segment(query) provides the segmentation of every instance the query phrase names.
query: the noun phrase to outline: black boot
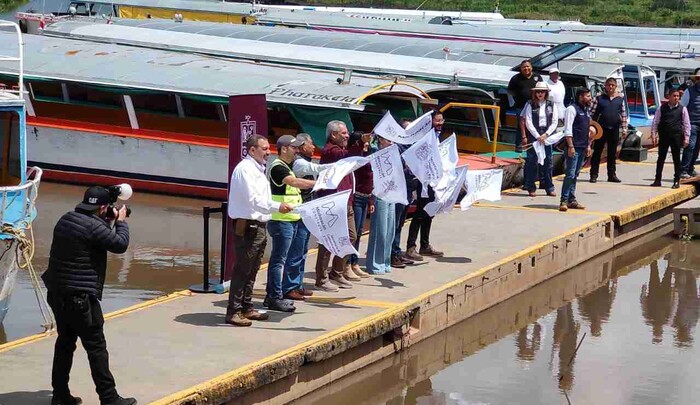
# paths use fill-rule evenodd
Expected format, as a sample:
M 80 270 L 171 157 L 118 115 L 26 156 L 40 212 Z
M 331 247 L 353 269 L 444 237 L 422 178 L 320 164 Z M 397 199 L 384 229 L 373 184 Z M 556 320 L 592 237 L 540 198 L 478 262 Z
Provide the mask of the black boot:
M 671 188 L 673 189 L 677 189 L 680 188 L 680 184 L 679 181 L 675 180 Z
M 82 399 L 79 397 L 75 397 L 71 395 L 66 396 L 68 397 L 58 397 L 54 396 L 51 401 L 51 405 L 78 405 L 82 404 Z
M 121 396 L 117 396 L 117 398 L 113 400 L 106 402 L 101 402 L 101 405 L 136 405 L 138 401 L 134 398 L 122 398 Z

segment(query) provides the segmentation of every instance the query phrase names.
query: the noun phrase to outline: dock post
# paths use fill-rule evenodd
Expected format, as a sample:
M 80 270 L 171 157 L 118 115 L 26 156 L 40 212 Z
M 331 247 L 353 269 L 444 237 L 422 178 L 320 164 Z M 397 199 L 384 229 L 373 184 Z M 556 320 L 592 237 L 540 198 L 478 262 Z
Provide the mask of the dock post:
M 215 293 L 216 291 L 215 287 L 218 280 L 209 280 L 209 224 L 210 214 L 213 210 L 209 207 L 203 207 L 203 279 L 203 283 L 190 286 L 189 290 L 193 292 L 202 293 Z

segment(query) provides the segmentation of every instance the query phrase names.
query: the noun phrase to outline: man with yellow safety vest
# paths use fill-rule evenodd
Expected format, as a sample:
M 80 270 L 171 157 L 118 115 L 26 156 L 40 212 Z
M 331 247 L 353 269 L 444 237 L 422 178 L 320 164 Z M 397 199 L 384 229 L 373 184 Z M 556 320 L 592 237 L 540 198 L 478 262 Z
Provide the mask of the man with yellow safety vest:
M 296 308 L 291 300 L 300 300 L 304 298 L 302 292 L 295 290 L 290 291 L 283 297 L 282 283 L 284 270 L 288 255 L 295 256 L 295 252 L 290 252 L 290 248 L 295 237 L 301 220 L 300 214 L 293 212 L 273 212 L 270 220 L 267 224 L 267 229 L 272 241 L 272 248 L 268 266 L 266 297 L 262 304 L 272 310 L 287 312 L 293 312 Z M 287 204 L 293 207 L 301 205 L 302 201 L 300 189 L 309 189 L 314 187 L 315 181 L 295 177 L 292 167 L 300 146 L 304 144 L 304 140 L 290 135 L 283 135 L 277 141 L 278 158 L 269 165 L 267 176 L 269 180 L 273 201 Z

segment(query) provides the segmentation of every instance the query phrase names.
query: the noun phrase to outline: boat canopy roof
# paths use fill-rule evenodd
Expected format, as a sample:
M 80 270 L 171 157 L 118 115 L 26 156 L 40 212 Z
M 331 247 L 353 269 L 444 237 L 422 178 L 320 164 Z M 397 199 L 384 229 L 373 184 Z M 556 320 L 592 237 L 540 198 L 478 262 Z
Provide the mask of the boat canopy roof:
M 26 35 L 24 39 L 24 67 L 26 80 L 58 80 L 111 87 L 173 92 L 191 96 L 200 96 L 222 99 L 231 95 L 254 94 L 266 94 L 269 102 L 307 106 L 356 110 L 363 110 L 364 106 L 356 104 L 357 100 L 379 85 L 386 84 L 390 79 L 354 75 L 350 84 L 339 84 L 340 74 L 333 72 L 311 69 L 274 66 L 247 61 L 224 59 L 202 55 L 74 40 L 34 35 Z M 377 92 L 421 97 L 420 91 L 404 86 L 397 86 L 392 90 L 387 89 Z M 0 54 L 10 52 L 18 46 L 4 33 L 0 33 Z M 426 92 L 443 89 L 444 85 L 416 82 L 411 82 Z M 0 74 L 17 75 L 16 67 L 6 62 L 0 62 Z
M 190 22 L 178 23 L 166 20 L 146 20 L 116 19 L 113 24 L 105 25 L 103 21 L 85 20 L 79 21 L 63 21 L 49 25 L 44 32 L 49 35 L 169 49 L 175 49 L 191 52 L 212 52 L 217 55 L 279 61 L 286 63 L 303 63 L 391 74 L 403 74 L 418 77 L 430 77 L 449 81 L 453 76 L 477 86 L 489 85 L 504 87 L 514 74 L 509 68 L 520 63 L 524 57 L 530 57 L 551 49 L 547 47 L 518 47 L 520 52 L 529 51 L 526 55 L 507 56 L 500 54 L 489 54 L 483 50 L 493 50 L 483 46 L 473 50 L 464 46 L 464 42 L 448 43 L 446 51 L 445 41 L 418 39 L 408 39 L 382 36 L 378 38 L 354 34 L 231 24 L 222 24 L 203 22 Z M 605 63 L 582 61 L 569 62 L 565 60 L 558 64 L 561 73 L 603 79 L 611 76 L 622 66 L 618 63 Z M 507 52 L 509 47 L 500 45 L 499 52 Z M 367 52 L 381 53 L 382 57 L 378 59 Z M 250 40 L 266 42 L 265 46 Z
M 80 2 L 110 5 L 169 9 L 182 10 L 191 10 L 215 12 L 219 13 L 248 15 L 253 13 L 253 6 L 249 3 L 233 3 L 222 1 L 184 0 L 73 0 L 73 2 Z

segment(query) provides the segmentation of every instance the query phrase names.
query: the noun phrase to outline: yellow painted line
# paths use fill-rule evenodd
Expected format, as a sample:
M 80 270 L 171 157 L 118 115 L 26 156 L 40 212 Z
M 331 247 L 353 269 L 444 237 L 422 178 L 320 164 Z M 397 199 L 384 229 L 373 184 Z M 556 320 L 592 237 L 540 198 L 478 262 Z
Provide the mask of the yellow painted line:
M 387 309 L 396 308 L 400 304 L 391 302 L 381 301 L 368 300 L 356 299 L 352 299 L 341 303 L 345 304 L 349 304 L 359 306 L 370 307 L 383 308 Z
M 487 203 L 479 202 L 473 205 L 475 207 L 491 208 L 496 209 L 501 209 L 520 210 L 540 212 L 555 213 L 565 215 L 573 214 L 586 215 L 596 215 L 601 216 L 608 217 L 613 213 L 596 211 L 584 210 L 575 210 L 573 209 L 566 212 L 559 212 L 558 207 L 553 209 L 531 207 L 515 206 Z
M 613 218 L 618 225 L 624 225 L 680 202 L 694 198 L 697 194 L 696 188 L 692 185 L 681 185 L 680 188 L 655 197 L 613 214 Z
M 305 352 L 307 348 L 327 340 L 351 330 L 384 318 L 401 310 L 398 308 L 392 308 L 347 324 L 326 334 L 299 344 L 287 349 L 216 377 L 208 381 L 180 391 L 159 400 L 150 403 L 153 405 L 161 405 L 175 403 L 182 400 L 196 395 L 201 392 L 225 383 L 239 377 L 252 374 L 257 369 L 267 364 L 288 356 L 291 356 Z

